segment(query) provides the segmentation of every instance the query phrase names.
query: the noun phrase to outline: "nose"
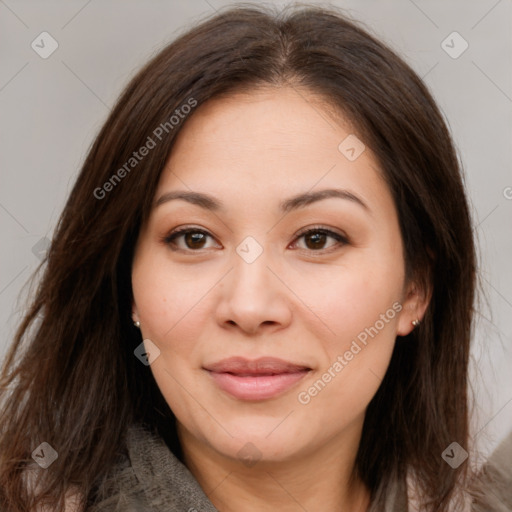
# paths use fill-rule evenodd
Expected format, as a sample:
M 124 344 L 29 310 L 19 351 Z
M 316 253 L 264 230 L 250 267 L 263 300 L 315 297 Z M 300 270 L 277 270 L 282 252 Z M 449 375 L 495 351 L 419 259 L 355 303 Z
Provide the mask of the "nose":
M 286 327 L 292 320 L 291 293 L 282 281 L 285 281 L 273 267 L 278 267 L 271 262 L 267 251 L 263 251 L 254 261 L 246 260 L 237 253 L 233 255 L 233 268 L 221 282 L 219 302 L 216 311 L 217 322 L 225 328 L 242 330 L 245 334 L 252 335 L 262 332 L 268 333 Z

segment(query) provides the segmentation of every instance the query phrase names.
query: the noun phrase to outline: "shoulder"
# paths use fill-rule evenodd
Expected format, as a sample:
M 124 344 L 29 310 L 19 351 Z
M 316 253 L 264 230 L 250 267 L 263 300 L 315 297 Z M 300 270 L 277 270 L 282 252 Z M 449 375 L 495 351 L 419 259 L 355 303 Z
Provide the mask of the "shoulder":
M 84 508 L 83 504 L 82 494 L 76 486 L 70 486 L 67 491 L 64 498 L 65 508 L 65 512 L 82 512 Z M 22 478 L 25 487 L 29 494 L 36 493 L 40 487 L 37 483 L 37 468 L 30 464 L 22 473 Z M 54 512 L 46 506 L 38 505 L 35 509 L 29 511 L 31 512 Z
M 82 493 L 76 490 L 76 488 L 70 488 L 66 493 L 64 502 L 65 506 L 64 512 L 85 512 L 85 507 Z M 29 511 L 32 512 L 52 512 L 54 511 L 47 506 L 38 505 L 35 509 Z
M 512 510 L 512 431 L 500 444 L 491 455 L 487 462 L 479 473 L 472 479 L 470 491 L 474 499 L 473 512 L 486 512 L 490 511 L 505 512 Z
M 66 494 L 65 503 L 65 512 L 84 512 L 85 510 L 83 496 L 80 492 L 73 488 L 70 488 Z

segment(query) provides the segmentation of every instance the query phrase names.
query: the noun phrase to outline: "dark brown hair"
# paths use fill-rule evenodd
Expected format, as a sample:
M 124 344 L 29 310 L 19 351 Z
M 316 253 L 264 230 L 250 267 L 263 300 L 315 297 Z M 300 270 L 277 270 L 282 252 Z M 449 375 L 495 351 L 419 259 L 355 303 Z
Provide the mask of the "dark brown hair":
M 425 511 L 444 511 L 468 464 L 452 469 L 440 456 L 453 440 L 467 448 L 468 434 L 467 374 L 475 280 L 475 254 L 470 217 L 458 160 L 447 127 L 429 91 L 407 64 L 382 43 L 334 8 L 305 7 L 275 12 L 255 6 L 236 6 L 222 11 L 195 26 L 157 54 L 128 84 L 90 149 L 56 229 L 38 289 L 5 360 L 1 377 L 0 456 L 0 508 L 15 512 L 28 511 L 34 504 L 35 492 L 28 492 L 21 474 L 32 461 L 30 452 L 44 440 L 58 451 L 58 460 L 38 475 L 41 495 L 62 501 L 66 489 L 76 485 L 91 504 L 94 500 L 94 489 L 123 447 L 127 425 L 137 420 L 153 427 L 179 456 L 173 416 L 148 369 L 132 353 L 142 340 L 131 320 L 131 264 L 134 245 L 141 226 L 147 220 L 159 178 L 184 119 L 168 128 L 158 144 L 136 165 L 125 167 L 135 152 L 184 105 L 196 103 L 189 115 L 209 98 L 262 86 L 288 86 L 318 95 L 352 122 L 358 135 L 374 153 L 393 196 L 399 217 L 407 275 L 433 294 L 422 324 L 407 337 L 397 339 L 389 369 L 367 410 L 355 471 L 370 488 L 373 502 L 383 506 L 389 487 L 410 472 L 419 480 Z M 111 178 L 125 165 L 121 180 Z

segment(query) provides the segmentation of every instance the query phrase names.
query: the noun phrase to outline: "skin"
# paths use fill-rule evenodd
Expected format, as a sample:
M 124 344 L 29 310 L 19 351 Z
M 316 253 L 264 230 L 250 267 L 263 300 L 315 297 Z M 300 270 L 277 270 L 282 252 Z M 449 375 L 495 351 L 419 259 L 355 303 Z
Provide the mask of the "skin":
M 223 512 L 279 511 L 368 510 L 368 489 L 352 475 L 366 408 L 386 372 L 397 335 L 407 335 L 413 328 L 411 321 L 422 316 L 428 302 L 413 282 L 405 282 L 403 249 L 396 210 L 389 189 L 380 175 L 378 164 L 368 147 L 355 161 L 350 161 L 337 149 L 341 141 L 354 132 L 347 120 L 338 117 L 336 123 L 320 100 L 310 93 L 287 87 L 269 87 L 211 100 L 198 108 L 186 121 L 163 172 L 154 200 L 175 189 L 211 194 L 225 205 L 223 211 L 213 212 L 182 200 L 167 201 L 155 207 L 137 242 L 132 271 L 133 319 L 140 321 L 143 339 L 150 339 L 161 351 L 150 367 L 162 394 L 176 415 L 185 462 L 217 509 Z M 202 366 L 234 355 L 252 359 L 270 355 L 312 368 L 301 381 L 279 396 L 257 402 L 236 399 L 219 389 Z M 306 404 L 300 403 L 297 394 L 311 387 L 350 347 L 357 335 L 377 322 L 397 301 L 402 307 L 321 391 Z M 366 203 L 367 209 L 351 199 L 327 198 L 283 215 L 278 203 L 296 194 L 328 188 L 346 189 Z M 162 240 L 180 225 L 207 231 L 210 235 L 198 241 L 184 235 L 174 240 L 176 251 Z M 257 259 L 248 264 L 235 249 L 249 235 L 264 249 Z M 317 233 L 298 237 L 300 230 L 319 226 L 347 236 L 347 244 Z M 248 464 L 238 452 L 245 446 L 254 463 Z

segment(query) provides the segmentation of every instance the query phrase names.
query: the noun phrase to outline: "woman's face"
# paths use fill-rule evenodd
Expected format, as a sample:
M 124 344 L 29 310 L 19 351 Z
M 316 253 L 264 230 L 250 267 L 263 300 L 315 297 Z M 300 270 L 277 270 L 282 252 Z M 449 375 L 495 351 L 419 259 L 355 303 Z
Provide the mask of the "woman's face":
M 352 132 L 348 123 L 332 121 L 318 99 L 290 88 L 269 88 L 209 101 L 196 110 L 184 125 L 161 177 L 151 215 L 138 240 L 131 274 L 134 295 L 133 316 L 139 322 L 152 362 L 150 368 L 165 399 L 177 417 L 180 435 L 228 457 L 273 460 L 292 460 L 323 447 L 358 440 L 367 405 L 376 392 L 388 366 L 397 334 L 406 335 L 417 315 L 413 294 L 409 294 L 404 279 L 403 249 L 396 211 L 389 189 L 379 174 L 377 161 Z M 172 236 L 179 227 L 190 232 Z M 189 195 L 171 199 L 177 193 Z

